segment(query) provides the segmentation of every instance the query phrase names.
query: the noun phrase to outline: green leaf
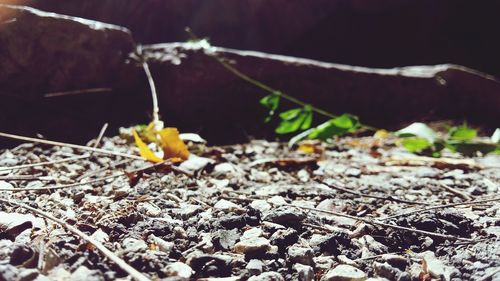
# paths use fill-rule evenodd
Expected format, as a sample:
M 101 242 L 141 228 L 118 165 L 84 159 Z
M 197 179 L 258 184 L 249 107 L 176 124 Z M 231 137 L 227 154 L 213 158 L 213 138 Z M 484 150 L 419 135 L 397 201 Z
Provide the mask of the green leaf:
M 309 128 L 312 122 L 312 112 L 311 107 L 307 105 L 302 108 L 291 109 L 287 111 L 283 112 L 279 115 L 282 120 L 278 127 L 276 128 L 275 132 L 279 134 L 285 134 L 295 132 L 299 130 L 299 129 L 304 130 Z
M 349 114 L 344 114 L 340 116 L 332 119 L 331 120 L 333 124 L 340 128 L 344 128 L 345 129 L 350 130 L 354 128 L 358 125 L 359 122 L 357 117 Z
M 274 93 L 264 97 L 260 100 L 260 104 L 264 106 L 270 110 L 270 111 L 274 111 L 278 108 L 280 100 L 280 95 L 276 93 Z
M 357 117 L 349 114 L 344 114 L 338 117 L 333 118 L 321 124 L 315 128 L 309 133 L 308 138 L 312 139 L 316 139 L 325 140 L 334 136 L 337 136 L 352 132 L 358 127 L 359 123 Z
M 401 143 L 406 150 L 413 153 L 419 153 L 426 149 L 430 148 L 432 144 L 425 138 L 417 137 L 409 137 L 404 139 L 403 139 Z
M 270 121 L 274 115 L 276 110 L 279 106 L 280 101 L 281 97 L 279 91 L 275 93 L 271 94 L 264 97 L 260 100 L 260 104 L 266 107 L 269 111 L 268 115 L 265 120 L 266 123 Z
M 295 109 L 291 109 L 287 111 L 280 113 L 280 118 L 285 121 L 289 121 L 297 118 L 299 115 L 303 110 L 303 108 L 297 108 Z
M 500 148 L 500 144 L 480 142 L 471 142 L 455 141 L 451 140 L 446 142 L 446 147 L 454 152 L 458 152 L 466 156 L 474 156 L 478 152 L 485 154 L 492 153 L 496 153 Z
M 432 143 L 436 140 L 437 136 L 435 132 L 429 127 L 425 124 L 424 123 L 416 122 L 396 132 L 396 135 L 400 137 L 414 137 L 423 138 L 427 140 L 428 142 Z
M 476 130 L 469 127 L 465 124 L 464 125 L 457 127 L 452 127 L 449 131 L 449 135 L 452 140 L 460 140 L 464 141 L 473 139 L 477 136 L 477 132 Z
M 497 128 L 491 137 L 491 141 L 494 143 L 500 143 L 500 128 Z
M 304 108 L 304 109 L 303 113 L 306 115 L 302 124 L 300 128 L 302 130 L 306 130 L 310 128 L 312 123 L 313 117 L 312 108 L 308 105 L 307 104 Z

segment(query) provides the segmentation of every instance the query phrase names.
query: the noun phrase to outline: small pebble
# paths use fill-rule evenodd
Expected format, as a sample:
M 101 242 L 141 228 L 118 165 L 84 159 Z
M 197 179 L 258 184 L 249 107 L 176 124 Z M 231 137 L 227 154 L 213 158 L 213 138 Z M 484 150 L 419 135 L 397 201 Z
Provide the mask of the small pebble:
M 246 268 L 251 275 L 258 275 L 262 273 L 264 265 L 263 262 L 257 259 L 253 259 L 249 261 L 246 267 Z
M 327 272 L 322 279 L 322 281 L 362 281 L 366 280 L 367 276 L 365 273 L 357 268 L 350 265 L 338 265 L 333 269 Z
M 308 247 L 304 247 L 296 245 L 293 245 L 288 248 L 288 257 L 291 263 L 298 263 L 306 265 L 313 265 L 314 263 L 313 259 L 314 255 L 314 253 L 312 249 Z
M 312 267 L 307 265 L 299 264 L 295 264 L 293 267 L 293 269 L 297 272 L 299 281 L 313 281 L 314 279 L 314 271 Z
M 276 272 L 266 272 L 257 276 L 253 276 L 248 279 L 248 281 L 283 281 L 285 280 L 282 275 Z
M 188 279 L 190 278 L 193 272 L 192 268 L 188 265 L 184 263 L 180 262 L 173 262 L 175 263 L 168 264 L 164 270 L 166 275 L 169 276 L 175 276 Z

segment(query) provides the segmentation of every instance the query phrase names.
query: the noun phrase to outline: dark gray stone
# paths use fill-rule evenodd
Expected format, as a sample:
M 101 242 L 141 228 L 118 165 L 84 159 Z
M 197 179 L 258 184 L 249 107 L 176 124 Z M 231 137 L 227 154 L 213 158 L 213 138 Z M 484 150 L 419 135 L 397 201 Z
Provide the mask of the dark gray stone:
M 27 134 L 37 131 L 50 136 L 67 135 L 66 140 L 84 139 L 88 141 L 91 131 L 97 132 L 107 118 L 111 123 L 127 116 L 119 113 L 128 99 L 121 88 L 127 76 L 126 61 L 130 53 L 135 50 L 135 44 L 129 31 L 124 28 L 93 21 L 40 11 L 35 9 L 19 6 L 0 5 L 0 89 L 0 130 Z M 99 92 L 48 98 L 43 96 L 50 93 L 74 91 L 92 88 L 108 88 L 113 89 Z M 129 109 L 129 113 L 134 115 L 133 111 Z M 57 130 L 65 132 L 57 134 Z
M 302 222 L 306 217 L 304 212 L 297 209 L 291 208 L 287 206 L 283 206 L 276 209 L 271 210 L 269 214 L 263 220 L 268 221 L 286 226 L 293 227 L 300 227 Z
M 0 37 L 0 88 L 3 93 L 18 94 L 23 98 L 30 98 L 52 92 L 77 90 L 98 87 L 111 87 L 114 79 L 118 78 L 119 71 L 128 55 L 136 47 L 128 30 L 121 27 L 88 20 L 45 12 L 26 7 L 0 5 L 0 18 L 2 22 Z

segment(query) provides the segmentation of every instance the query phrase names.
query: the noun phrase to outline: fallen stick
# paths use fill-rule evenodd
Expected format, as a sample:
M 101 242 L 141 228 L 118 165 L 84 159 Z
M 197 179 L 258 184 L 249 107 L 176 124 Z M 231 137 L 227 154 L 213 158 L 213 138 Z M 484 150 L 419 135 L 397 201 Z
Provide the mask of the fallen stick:
M 91 93 L 112 92 L 112 88 L 92 88 L 88 89 L 85 89 L 69 91 L 59 92 L 55 92 L 47 93 L 42 96 L 45 98 L 49 98 L 65 96 L 75 95 Z
M 474 241 L 471 239 L 442 234 L 427 231 L 416 229 L 394 225 L 376 221 L 368 218 L 359 217 L 340 213 L 331 211 L 320 210 L 313 208 L 298 206 L 291 204 L 282 204 L 286 206 L 317 212 L 324 213 L 341 217 L 344 217 L 374 225 L 400 230 L 402 231 L 418 233 L 430 236 L 456 241 L 458 240 L 463 241 Z
M 135 173 L 157 167 L 163 165 L 169 165 L 172 163 L 164 161 L 164 162 L 157 163 L 140 168 L 114 175 L 112 175 L 85 182 L 80 182 L 68 184 L 52 186 L 43 187 L 25 188 L 0 188 L 0 192 L 3 191 L 13 192 L 32 191 L 45 190 L 43 191 L 61 189 L 90 184 L 90 185 L 104 181 L 108 179 L 125 176 L 129 176 L 127 174 Z M 174 169 L 174 166 L 170 166 L 174 171 L 183 172 L 182 170 L 178 170 Z
M 468 201 L 472 200 L 473 198 L 469 195 L 464 192 L 458 190 L 445 184 L 440 184 L 439 186 L 443 188 L 449 192 L 456 195 L 465 200 Z
M 457 203 L 453 203 L 434 206 L 418 209 L 409 211 L 394 215 L 385 217 L 383 218 L 376 218 L 379 220 L 384 220 L 396 218 L 403 216 L 410 215 L 415 213 L 419 213 L 426 212 L 432 210 L 446 208 L 459 206 L 463 206 L 479 204 L 497 201 L 500 201 L 500 198 L 491 198 L 493 199 L 488 199 L 472 201 Z
M 53 180 L 51 179 L 43 179 L 38 176 L 34 175 L 14 175 L 10 176 L 0 176 L 0 180 L 7 181 L 25 181 L 38 180 L 42 181 Z
M 495 275 L 500 272 L 500 267 L 497 267 L 496 269 L 487 274 L 482 277 L 483 278 L 477 279 L 480 281 L 485 281 L 489 280 Z
M 85 159 L 91 157 L 92 153 L 88 154 L 86 154 L 78 156 L 61 159 L 57 160 L 41 162 L 37 163 L 19 165 L 15 166 L 7 167 L 0 167 L 0 171 L 4 171 L 7 170 L 12 171 L 20 169 L 27 168 L 42 166 L 73 161 L 75 161 Z M 109 124 L 105 123 L 100 132 L 93 146 L 93 148 L 97 148 L 97 147 L 101 140 Z
M 97 148 L 101 141 L 108 127 L 108 123 L 105 123 L 101 129 L 98 136 L 95 141 L 94 145 L 91 147 L 96 148 Z M 91 154 L 92 156 L 92 151 Z
M 437 237 L 457 241 L 457 240 L 470 242 L 475 240 L 471 239 L 442 234 L 421 230 L 389 224 L 381 222 L 376 221 L 368 218 L 365 218 L 349 215 L 336 212 L 316 209 L 307 207 L 299 206 L 287 203 L 282 205 L 321 213 L 324 213 L 337 216 L 344 217 L 355 220 L 364 222 L 372 225 L 376 225 L 408 232 L 413 232 L 435 237 Z M 236 199 L 229 196 L 218 196 L 225 199 Z
M 29 168 L 41 166 L 50 165 L 67 162 L 75 161 L 87 158 L 91 157 L 90 156 L 90 154 L 85 154 L 78 156 L 65 158 L 63 159 L 48 161 L 36 163 L 19 165 L 7 167 L 0 167 L 0 171 L 11 170 L 16 170 L 25 168 Z
M 387 166 L 431 166 L 439 169 L 452 168 L 457 169 L 468 170 L 483 169 L 483 166 L 479 164 L 473 159 L 460 159 L 441 157 L 442 158 L 437 158 L 422 156 L 414 155 L 410 157 L 394 157 L 386 159 L 383 159 L 383 163 Z
M 0 137 L 2 137 L 31 142 L 45 144 L 49 145 L 66 147 L 88 151 L 96 153 L 111 155 L 124 157 L 133 159 L 146 161 L 145 159 L 139 156 L 128 154 L 126 153 L 116 152 L 104 149 L 96 148 L 85 146 L 67 143 L 60 142 L 41 139 L 22 136 L 11 134 L 0 132 Z
M 90 177 L 104 171 L 109 168 L 115 168 L 124 164 L 126 164 L 133 160 L 130 159 L 127 159 L 123 160 L 114 162 L 96 170 L 88 172 L 76 178 L 76 181 L 80 181 L 85 178 Z
M 391 201 L 415 205 L 430 205 L 429 203 L 419 202 L 410 201 L 393 197 L 389 195 L 390 196 L 381 196 L 375 195 L 365 194 L 355 191 L 350 190 L 339 186 L 326 183 L 325 181 L 316 179 L 315 181 L 328 187 L 331 188 L 355 195 L 362 197 L 372 198 Z
M 108 258 L 126 272 L 134 279 L 140 281 L 150 281 L 150 279 L 125 262 L 124 260 L 120 258 L 113 252 L 106 248 L 103 244 L 91 237 L 81 231 L 75 227 L 68 224 L 62 220 L 55 217 L 47 213 L 22 203 L 1 198 L 0 197 L 0 202 L 7 204 L 11 204 L 23 208 L 52 221 L 57 223 L 69 231 L 78 236 L 82 239 L 94 245 L 102 254 Z

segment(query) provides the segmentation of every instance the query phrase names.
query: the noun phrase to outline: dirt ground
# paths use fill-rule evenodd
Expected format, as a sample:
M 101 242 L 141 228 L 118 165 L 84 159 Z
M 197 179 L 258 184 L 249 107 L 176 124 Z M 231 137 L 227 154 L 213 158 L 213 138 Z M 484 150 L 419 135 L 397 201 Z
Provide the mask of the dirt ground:
M 500 280 L 500 155 L 492 155 L 463 158 L 455 153 L 436 159 L 409 154 L 394 144 L 394 139 L 358 138 L 345 137 L 331 144 L 309 143 L 299 150 L 288 148 L 286 144 L 256 140 L 245 144 L 214 147 L 191 143 L 192 157 L 178 166 L 153 165 L 144 161 L 120 156 L 84 152 L 76 149 L 38 144 L 23 144 L 0 152 L 0 280 L 128 280 L 127 273 L 92 244 L 54 222 L 20 205 L 24 204 L 52 215 L 101 243 L 118 257 L 152 280 L 486 280 Z M 120 137 L 102 139 L 100 148 L 122 153 L 138 155 L 136 147 Z

